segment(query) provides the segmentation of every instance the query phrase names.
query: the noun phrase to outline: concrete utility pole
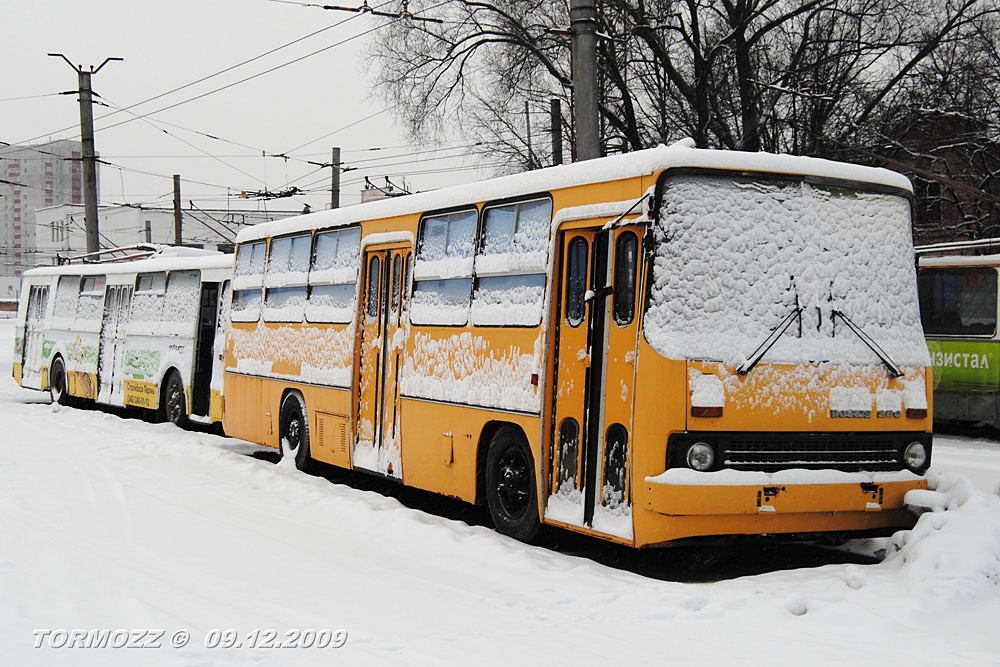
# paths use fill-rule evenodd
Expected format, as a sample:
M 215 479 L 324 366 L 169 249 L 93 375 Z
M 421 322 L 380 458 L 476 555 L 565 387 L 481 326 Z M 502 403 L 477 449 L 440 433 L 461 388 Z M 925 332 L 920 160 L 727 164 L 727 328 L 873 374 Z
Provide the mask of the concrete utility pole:
M 113 60 L 122 61 L 122 58 L 112 57 L 106 58 L 96 69 L 91 65 L 89 72 L 81 66 L 75 66 L 63 53 L 48 53 L 49 56 L 63 58 L 78 74 L 82 153 L 82 167 L 84 194 L 87 252 L 95 252 L 99 250 L 99 228 L 98 219 L 96 153 L 94 140 L 92 92 L 91 77 L 102 69 L 104 65 Z
M 341 151 L 340 147 L 333 147 L 331 159 L 331 209 L 339 208 L 340 198 L 341 156 Z
M 182 227 L 183 215 L 181 207 L 181 184 L 180 175 L 176 174 L 173 177 L 173 201 L 174 223 L 174 246 L 180 246 L 183 244 L 182 237 Z
M 572 52 L 572 70 L 574 94 L 574 122 L 576 133 L 576 160 L 586 160 L 600 157 L 600 138 L 597 75 L 597 16 L 595 0 L 570 0 L 570 9 Z

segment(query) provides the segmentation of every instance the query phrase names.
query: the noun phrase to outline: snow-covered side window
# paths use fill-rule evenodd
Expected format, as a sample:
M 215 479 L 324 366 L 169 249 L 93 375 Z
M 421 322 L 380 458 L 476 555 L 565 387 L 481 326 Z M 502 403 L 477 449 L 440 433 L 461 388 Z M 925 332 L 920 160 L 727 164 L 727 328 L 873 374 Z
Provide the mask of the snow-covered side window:
M 272 239 L 264 279 L 265 294 L 264 307 L 264 320 L 275 322 L 301 322 L 304 316 L 307 293 L 307 285 L 312 244 L 312 236 L 308 234 Z
M 264 263 L 266 247 L 265 241 L 261 240 L 250 243 L 241 244 L 237 252 L 234 277 L 232 285 L 233 292 L 231 316 L 233 321 L 240 322 L 253 322 L 258 321 L 261 312 L 264 271 Z
M 411 321 L 415 324 L 440 325 L 463 325 L 468 322 L 470 301 L 473 284 L 473 268 L 477 223 L 477 213 L 475 209 L 426 217 L 421 222 L 419 234 L 417 255 L 414 268 L 414 282 L 411 307 Z
M 201 297 L 200 288 L 200 272 L 196 270 L 189 271 L 174 271 L 169 274 L 163 301 L 161 332 L 174 336 L 193 336 L 195 331 L 198 318 Z
M 551 218 L 551 201 L 546 198 L 485 208 L 484 214 L 484 236 L 482 246 L 475 260 L 475 271 L 478 278 L 472 304 L 472 319 L 474 324 L 486 326 L 537 326 L 541 320 L 545 292 L 548 243 Z
M 80 292 L 81 280 L 79 276 L 61 276 L 58 281 L 55 298 L 53 318 L 53 328 L 68 328 L 72 326 L 72 321 L 76 316 Z
M 654 349 L 668 358 L 712 360 L 740 366 L 784 319 L 797 315 L 798 321 L 766 352 L 765 363 L 805 363 L 823 361 L 877 365 L 878 359 L 871 350 L 834 312 L 848 317 L 901 366 L 926 366 L 930 362 L 920 323 L 910 225 L 910 205 L 904 195 L 811 183 L 802 179 L 730 174 L 669 174 L 663 180 L 659 215 L 653 230 L 656 243 L 648 310 L 644 319 L 644 334 Z
M 80 323 L 98 323 L 102 318 L 106 278 L 103 274 L 96 276 L 86 276 L 82 278 L 76 314 L 76 321 Z
M 166 273 L 162 272 L 141 274 L 137 276 L 135 289 L 132 300 L 130 320 L 134 322 L 156 322 L 161 319 L 165 297 L 166 285 Z
M 317 233 L 313 260 L 309 275 L 309 290 L 306 306 L 306 319 L 313 322 L 349 323 L 354 318 L 360 250 L 361 230 L 357 227 Z

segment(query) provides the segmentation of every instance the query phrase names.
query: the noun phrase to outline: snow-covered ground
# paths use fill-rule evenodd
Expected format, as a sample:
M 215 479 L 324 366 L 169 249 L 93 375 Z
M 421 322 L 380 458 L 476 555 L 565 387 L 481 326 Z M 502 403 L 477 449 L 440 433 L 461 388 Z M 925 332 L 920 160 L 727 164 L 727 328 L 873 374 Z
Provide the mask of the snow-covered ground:
M 4 665 L 95 664 L 275 665 L 322 664 L 566 664 L 979 665 L 1000 663 L 1000 499 L 993 492 L 1000 479 L 1000 442 L 949 437 L 936 439 L 933 478 L 939 491 L 928 499 L 948 504 L 949 510 L 925 514 L 912 532 L 894 537 L 884 561 L 870 565 L 844 564 L 771 572 L 710 583 L 682 583 L 651 579 L 566 554 L 513 542 L 488 529 L 410 509 L 382 495 L 311 476 L 250 456 L 258 448 L 236 440 L 125 419 L 100 411 L 60 409 L 40 393 L 21 390 L 9 377 L 13 323 L 0 319 L 0 659 Z M 305 643 L 339 644 L 345 637 L 343 648 L 302 648 Z M 107 648 L 82 648 L 103 638 Z M 110 648 L 122 643 L 160 648 Z M 293 643 L 300 648 L 259 647 Z

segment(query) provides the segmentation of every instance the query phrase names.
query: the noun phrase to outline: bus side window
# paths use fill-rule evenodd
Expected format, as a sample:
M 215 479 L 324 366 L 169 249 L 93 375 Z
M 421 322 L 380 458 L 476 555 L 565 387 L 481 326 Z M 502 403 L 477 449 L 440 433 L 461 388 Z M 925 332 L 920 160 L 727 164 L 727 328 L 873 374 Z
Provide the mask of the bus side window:
M 566 277 L 566 317 L 569 324 L 574 327 L 578 326 L 583 321 L 586 290 L 587 267 L 588 253 L 589 248 L 586 239 L 579 236 L 570 242 L 568 252 L 569 256 Z
M 615 257 L 613 306 L 614 318 L 617 325 L 624 327 L 633 321 L 635 312 L 638 242 L 636 234 L 632 232 L 626 232 L 617 239 Z
M 408 291 L 410 287 L 410 280 L 412 269 L 413 255 L 412 254 L 407 254 L 403 270 L 401 289 L 400 319 L 407 310 L 407 301 Z
M 263 293 L 264 269 L 266 245 L 264 241 L 257 241 L 247 244 L 241 244 L 237 250 L 234 275 L 232 283 L 231 318 L 234 322 L 255 322 L 259 320 L 263 301 Z
M 79 276 L 61 276 L 58 281 L 56 292 L 54 317 L 68 321 L 73 320 L 76 316 L 81 280 Z
M 396 254 L 393 260 L 390 313 L 394 321 L 398 315 L 398 305 L 400 300 L 401 286 L 401 258 L 399 254 Z
M 308 294 L 306 302 L 306 320 L 312 322 L 348 323 L 355 319 L 361 232 L 359 227 L 318 232 L 315 236 L 314 250 L 308 276 Z
M 377 318 L 379 301 L 379 286 L 381 274 L 380 258 L 377 256 L 373 256 L 370 262 L 368 277 L 367 306 L 367 317 L 368 321 L 373 321 Z

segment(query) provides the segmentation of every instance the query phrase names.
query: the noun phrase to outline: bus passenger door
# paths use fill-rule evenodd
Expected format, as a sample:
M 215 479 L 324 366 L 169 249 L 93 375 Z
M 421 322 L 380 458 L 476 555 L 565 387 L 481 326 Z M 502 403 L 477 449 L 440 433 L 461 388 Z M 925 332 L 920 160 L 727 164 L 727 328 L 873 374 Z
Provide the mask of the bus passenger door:
M 554 414 L 548 485 L 550 489 L 546 516 L 616 534 L 631 533 L 631 521 L 620 519 L 631 515 L 628 472 L 637 340 L 643 228 L 638 224 L 610 229 L 585 229 L 562 232 L 559 243 L 558 318 L 555 329 L 556 358 L 553 405 Z M 596 514 L 608 520 L 594 522 Z
M 365 251 L 364 289 L 359 324 L 357 364 L 358 407 L 356 443 L 352 460 L 354 467 L 402 480 L 398 403 L 399 399 L 398 380 L 402 349 L 406 339 L 409 271 L 412 250 L 408 245 L 387 247 L 369 248 Z
M 122 386 L 127 323 L 130 315 L 131 298 L 133 289 L 131 286 L 107 286 L 99 342 L 98 365 L 98 402 L 109 404 L 122 404 Z
M 231 305 L 232 296 L 231 283 L 228 279 L 221 283 L 221 290 L 219 295 L 214 338 L 212 372 L 210 391 L 217 392 L 218 398 L 217 403 L 210 406 L 210 415 L 214 421 L 222 422 L 223 416 L 223 400 L 225 377 L 225 361 L 227 328 Z
M 22 343 L 22 377 L 21 382 L 22 386 L 37 389 L 42 389 L 42 368 L 49 362 L 43 358 L 44 348 L 44 326 L 45 314 L 47 307 L 49 290 L 48 286 L 31 286 L 29 294 Z
M 198 325 L 196 336 L 196 344 L 193 379 L 191 393 L 191 410 L 192 414 L 206 417 L 210 415 L 210 406 L 214 361 L 216 356 L 215 339 L 219 318 L 219 283 L 207 282 L 201 284 Z

